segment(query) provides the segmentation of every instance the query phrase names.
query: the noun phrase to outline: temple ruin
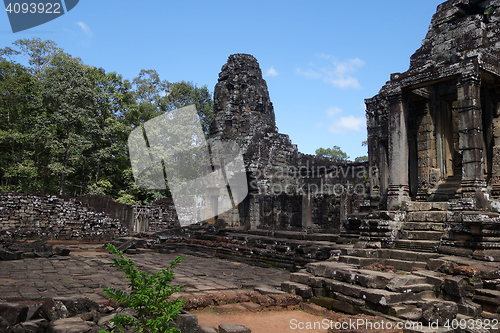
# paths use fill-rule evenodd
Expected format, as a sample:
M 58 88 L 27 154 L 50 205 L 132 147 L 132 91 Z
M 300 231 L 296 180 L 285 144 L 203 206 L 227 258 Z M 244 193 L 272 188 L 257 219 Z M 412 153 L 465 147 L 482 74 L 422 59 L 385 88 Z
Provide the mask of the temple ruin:
M 473 255 L 478 258 L 499 260 L 499 233 L 497 217 L 500 175 L 500 148 L 499 116 L 500 109 L 499 70 L 500 38 L 498 25 L 500 18 L 497 1 L 447 1 L 440 5 L 432 19 L 428 34 L 410 60 L 410 67 L 407 72 L 392 74 L 390 80 L 375 97 L 366 100 L 370 166 L 377 169 L 378 173 L 371 178 L 370 199 L 376 201 L 381 209 L 397 210 L 407 205 L 433 207 L 429 202 L 448 202 L 438 208 L 449 212 L 442 218 L 435 218 L 428 222 L 448 222 L 439 247 L 444 252 Z M 412 218 L 410 213 L 406 218 L 409 222 Z
M 498 59 L 500 53 L 497 1 L 448 1 L 440 5 L 432 20 L 427 36 L 410 60 L 410 68 L 406 73 L 394 73 L 377 96 L 366 100 L 369 138 L 370 164 L 378 166 L 380 170 L 379 177 L 372 186 L 371 193 L 373 198 L 380 198 L 381 205 L 393 209 L 404 201 L 445 201 L 456 198 L 475 198 L 479 196 L 499 198 L 499 161 L 496 157 L 499 153 L 500 138 L 498 133 L 500 105 Z
M 449 0 L 438 6 L 422 45 L 411 57 L 409 71 L 393 74 L 377 95 L 366 100 L 369 163 L 358 163 L 321 158 L 300 153 L 287 135 L 278 132 L 272 103 L 257 60 L 249 54 L 232 54 L 222 68 L 214 93 L 214 117 L 210 126 L 209 141 L 236 141 L 243 154 L 250 194 L 241 204 L 209 221 L 181 229 L 170 200 L 148 206 L 120 207 L 101 198 L 83 199 L 92 209 L 72 199 L 68 202 L 60 198 L 17 194 L 0 194 L 0 236 L 15 238 L 44 235 L 71 239 L 85 235 L 98 239 L 108 239 L 113 232 L 132 233 L 137 237 L 120 237 L 115 242 L 120 249 L 132 254 L 142 247 L 162 253 L 179 253 L 223 258 L 259 266 L 285 268 L 291 272 L 289 281 L 283 281 L 281 289 L 330 310 L 381 316 L 395 322 L 409 321 L 442 326 L 454 320 L 500 321 L 500 0 Z M 8 247 L 2 253 L 11 254 Z
M 346 220 L 345 214 L 341 215 L 341 207 L 351 203 L 352 199 L 347 193 L 364 195 L 368 188 L 364 183 L 355 188 L 349 187 L 362 182 L 367 164 L 333 160 L 300 153 L 287 135 L 279 133 L 276 126 L 274 110 L 269 95 L 268 89 L 257 60 L 253 56 L 245 54 L 230 55 L 227 63 L 222 68 L 214 93 L 214 116 L 210 128 L 210 140 L 226 141 L 230 140 L 237 143 L 241 147 L 247 172 L 249 195 L 239 207 L 220 216 L 230 227 L 246 230 L 280 230 L 322 232 L 339 232 L 341 228 L 340 220 Z M 325 206 L 332 206 L 329 212 L 324 210 Z

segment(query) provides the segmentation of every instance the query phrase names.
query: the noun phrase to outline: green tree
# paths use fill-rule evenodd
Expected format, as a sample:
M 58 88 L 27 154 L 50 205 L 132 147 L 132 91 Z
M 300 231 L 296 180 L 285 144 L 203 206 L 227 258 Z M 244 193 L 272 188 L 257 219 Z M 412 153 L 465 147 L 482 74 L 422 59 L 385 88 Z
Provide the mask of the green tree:
M 18 49 L 12 53 L 21 56 L 26 61 L 27 61 L 34 75 L 40 79 L 43 74 L 44 68 L 50 66 L 55 57 L 63 52 L 61 48 L 57 47 L 56 43 L 50 40 L 43 41 L 39 38 L 35 38 L 31 39 L 22 39 L 18 40 L 13 43 Z M 6 50 L 11 50 L 13 49 L 7 48 Z
M 123 170 L 130 167 L 126 142 L 131 129 L 124 120 L 124 115 L 137 108 L 134 93 L 130 83 L 114 72 L 107 74 L 103 68 L 88 68 L 86 72 L 90 79 L 96 95 L 96 102 L 92 110 L 89 122 L 93 122 L 92 131 L 88 134 L 93 144 L 84 152 L 85 159 L 80 165 L 77 173 L 80 177 L 80 188 L 93 193 L 101 192 L 116 196 L 125 183 L 121 176 Z
M 98 131 L 96 120 L 92 117 L 97 101 L 97 94 L 89 75 L 87 66 L 83 65 L 80 59 L 64 54 L 60 54 L 52 61 L 53 67 L 48 67 L 45 71 L 42 85 L 44 93 L 44 104 L 46 108 L 46 123 L 48 127 L 46 134 L 46 147 L 50 153 L 50 163 L 48 167 L 52 173 L 59 178 L 59 195 L 66 194 L 67 177 L 74 174 L 78 165 L 84 164 L 85 156 L 85 151 L 92 147 L 92 137 L 88 134 Z
M 324 148 L 320 148 L 315 151 L 316 155 L 320 157 L 327 157 L 338 160 L 342 161 L 346 161 L 350 158 L 349 157 L 345 152 L 343 152 L 339 146 L 333 146 L 333 148 L 329 148 L 325 149 Z
M 209 123 L 213 115 L 213 100 L 210 92 L 206 86 L 198 87 L 191 82 L 182 81 L 180 82 L 167 84 L 168 90 L 162 101 L 167 111 L 178 109 L 193 104 L 195 104 L 205 135 L 208 135 Z
M 86 65 L 79 59 L 66 54 L 53 41 L 34 38 L 17 40 L 12 46 L 0 49 L 0 190 L 13 191 L 42 191 L 53 193 L 78 195 L 93 194 L 108 194 L 125 203 L 144 203 L 170 195 L 169 190 L 155 191 L 141 189 L 135 184 L 128 152 L 128 136 L 133 129 L 154 117 L 184 106 L 195 103 L 206 135 L 213 108 L 212 96 L 206 86 L 198 87 L 191 82 L 170 83 L 161 79 L 155 70 L 142 70 L 132 83 L 115 73 L 107 73 L 104 69 Z
M 355 157 L 355 162 L 368 162 L 369 160 L 368 156 L 364 155 L 366 156 L 360 156 L 356 158 Z M 363 147 L 368 146 L 368 141 L 366 140 L 367 141 L 363 141 L 362 144 Z
M 138 107 L 125 114 L 128 123 L 134 127 L 138 126 L 155 117 L 164 113 L 165 106 L 162 109 L 162 98 L 167 92 L 167 86 L 168 82 L 160 79 L 159 74 L 154 70 L 141 70 L 138 77 L 133 79 L 134 90 L 137 106 Z
M 38 80 L 30 73 L 28 68 L 16 63 L 10 62 L 0 57 L 0 185 L 0 189 L 18 191 L 25 190 L 36 191 L 41 189 L 38 182 L 37 153 L 36 147 L 38 140 L 33 125 L 40 113 L 41 99 L 41 93 Z
M 369 158 L 368 160 L 368 156 L 359 156 L 361 157 L 356 157 L 355 160 L 355 162 L 368 162 Z

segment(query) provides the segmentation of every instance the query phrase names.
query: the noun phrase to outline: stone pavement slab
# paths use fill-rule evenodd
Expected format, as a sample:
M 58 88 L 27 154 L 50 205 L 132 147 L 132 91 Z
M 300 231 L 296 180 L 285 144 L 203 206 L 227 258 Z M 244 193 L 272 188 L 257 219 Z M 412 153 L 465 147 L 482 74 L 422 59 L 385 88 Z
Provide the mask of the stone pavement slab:
M 74 252 L 70 257 L 30 258 L 12 261 L 0 261 L 0 300 L 11 301 L 27 301 L 38 300 L 49 297 L 78 295 L 98 302 L 106 300 L 103 290 L 106 286 L 126 290 L 128 282 L 124 273 L 111 266 L 113 256 L 105 252 L 99 253 Z M 174 271 L 175 275 L 172 284 L 185 286 L 181 293 L 207 294 L 222 291 L 237 291 L 255 286 L 267 286 L 274 288 L 283 282 L 289 280 L 289 272 L 280 269 L 256 267 L 237 262 L 233 262 L 214 258 L 203 258 L 190 255 L 186 255 Z M 154 252 L 147 252 L 127 256 L 135 261 L 137 268 L 154 272 L 169 267 L 171 262 L 176 258 L 178 254 L 162 254 Z

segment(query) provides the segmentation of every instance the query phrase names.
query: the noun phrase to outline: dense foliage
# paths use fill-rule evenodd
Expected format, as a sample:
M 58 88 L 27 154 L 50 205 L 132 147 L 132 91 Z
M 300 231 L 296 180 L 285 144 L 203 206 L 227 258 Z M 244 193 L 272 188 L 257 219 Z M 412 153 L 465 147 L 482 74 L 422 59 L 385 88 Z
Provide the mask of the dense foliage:
M 340 147 L 336 146 L 333 146 L 333 148 L 328 148 L 326 149 L 322 148 L 318 148 L 315 152 L 317 156 L 322 157 L 327 157 L 338 160 L 345 161 L 349 160 L 349 156 L 346 153 L 342 151 Z
M 22 191 L 41 192 L 79 196 L 87 194 L 106 194 L 114 196 L 117 201 L 128 204 L 150 201 L 155 198 L 169 196 L 168 191 L 151 191 L 140 189 L 135 185 L 128 155 L 127 138 L 132 129 L 159 115 L 189 104 L 196 104 L 205 132 L 212 114 L 213 104 L 211 94 L 206 86 L 198 87 L 190 81 L 173 83 L 161 80 L 156 70 L 143 70 L 131 82 L 114 72 L 108 73 L 104 69 L 86 65 L 80 59 L 63 52 L 54 42 L 35 39 L 17 40 L 12 47 L 0 48 L 0 191 Z

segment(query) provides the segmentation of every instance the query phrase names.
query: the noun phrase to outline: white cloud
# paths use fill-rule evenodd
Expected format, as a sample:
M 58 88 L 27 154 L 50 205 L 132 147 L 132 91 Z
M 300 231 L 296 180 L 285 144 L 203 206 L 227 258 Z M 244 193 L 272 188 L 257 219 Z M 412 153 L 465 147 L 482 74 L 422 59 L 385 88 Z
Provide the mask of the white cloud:
M 272 67 L 270 67 L 266 72 L 266 76 L 273 77 L 277 76 L 280 74 Z
M 309 70 L 303 70 L 299 68 L 295 71 L 299 74 L 309 78 L 318 79 L 322 79 L 324 82 L 343 89 L 348 88 L 352 88 L 359 89 L 361 86 L 357 78 L 352 75 L 357 71 L 357 69 L 364 66 L 365 62 L 359 58 L 349 59 L 346 61 L 338 61 L 331 56 L 326 54 L 320 54 L 316 56 L 324 61 L 328 61 L 326 65 L 319 67 L 313 64 L 309 64 Z
M 89 37 L 92 35 L 92 31 L 91 30 L 87 24 L 81 21 L 75 23 L 79 26 L 81 26 L 80 27 L 85 35 Z
M 311 70 L 303 71 L 301 69 L 297 68 L 296 71 L 297 73 L 306 77 L 309 78 L 319 79 L 322 78 L 322 75 L 319 73 L 310 69 Z
M 337 134 L 344 134 L 350 131 L 360 131 L 366 127 L 366 117 L 356 117 L 352 115 L 344 116 L 340 116 L 343 110 L 337 107 L 331 107 L 324 111 L 331 122 L 328 126 L 328 131 Z
M 330 118 L 335 118 L 335 114 L 336 115 L 342 112 L 342 109 L 338 107 L 329 107 L 325 112 L 326 115 Z

